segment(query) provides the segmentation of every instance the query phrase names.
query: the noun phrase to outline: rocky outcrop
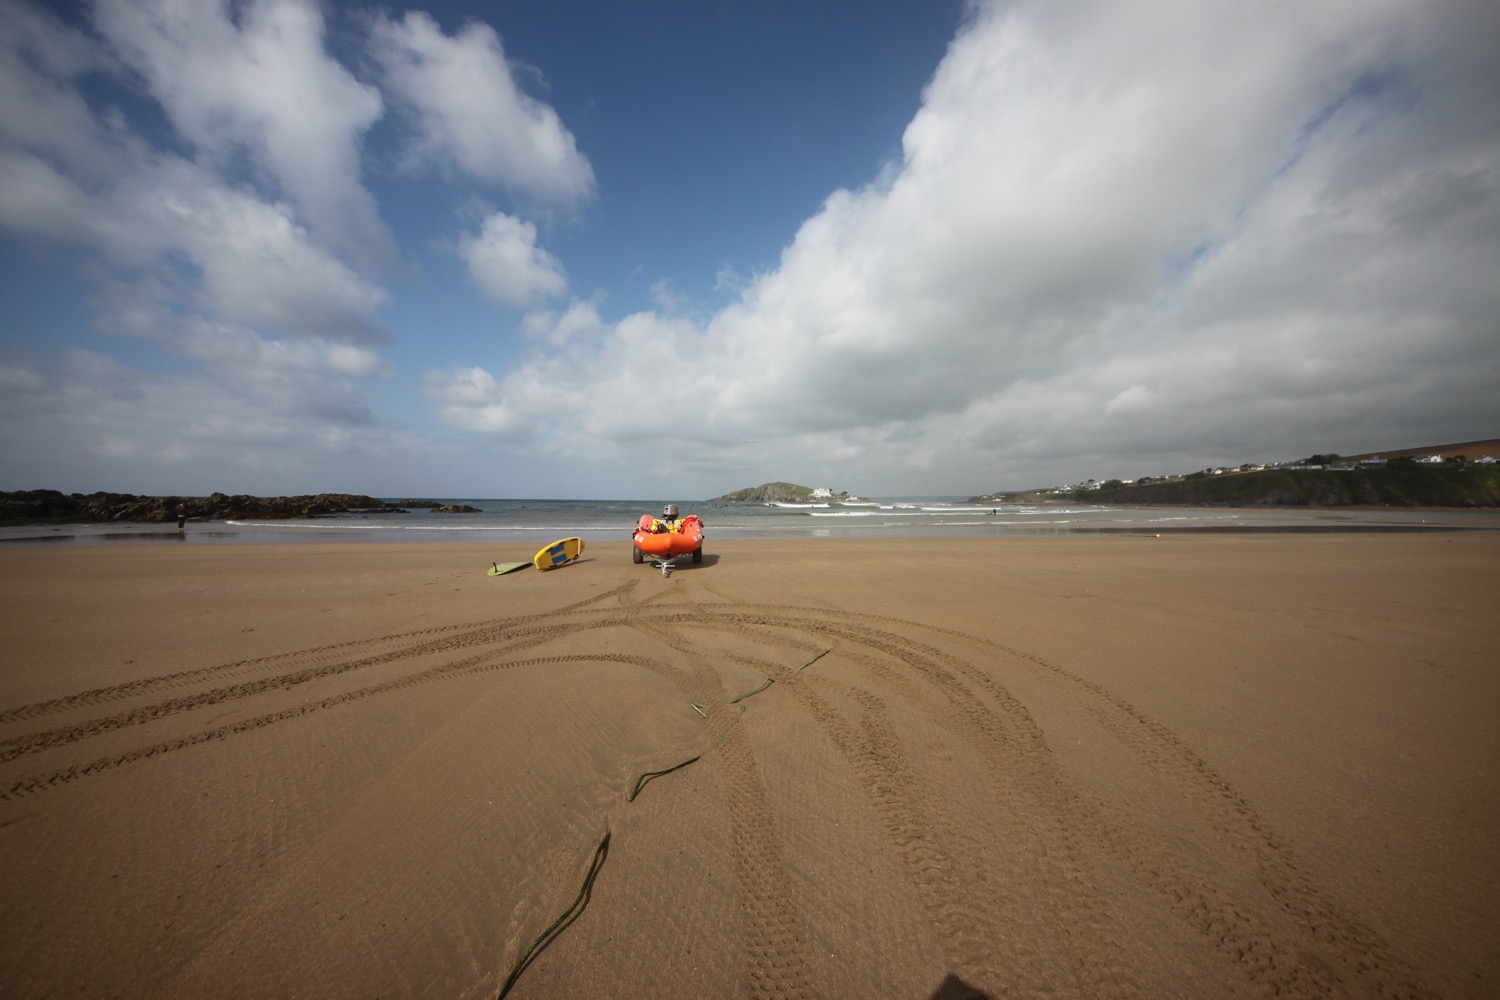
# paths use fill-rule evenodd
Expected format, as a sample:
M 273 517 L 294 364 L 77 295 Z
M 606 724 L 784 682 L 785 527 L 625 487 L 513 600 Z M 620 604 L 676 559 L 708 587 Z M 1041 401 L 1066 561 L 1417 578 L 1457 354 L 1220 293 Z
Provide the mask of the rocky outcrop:
M 212 520 L 313 518 L 341 514 L 398 514 L 407 512 L 401 507 L 370 496 L 346 494 L 325 494 L 270 498 L 216 493 L 207 497 L 145 496 L 99 492 L 88 494 L 65 494 L 53 489 L 0 493 L 0 521 L 132 522 L 165 522 L 177 520 L 176 508 L 181 503 L 192 520 Z
M 480 509 L 469 505 L 458 504 L 456 505 L 434 505 L 430 508 L 432 513 L 478 513 L 482 512 Z
M 711 499 L 713 501 L 744 502 L 808 502 L 813 490 L 807 487 L 787 482 L 772 482 L 756 487 L 749 487 Z

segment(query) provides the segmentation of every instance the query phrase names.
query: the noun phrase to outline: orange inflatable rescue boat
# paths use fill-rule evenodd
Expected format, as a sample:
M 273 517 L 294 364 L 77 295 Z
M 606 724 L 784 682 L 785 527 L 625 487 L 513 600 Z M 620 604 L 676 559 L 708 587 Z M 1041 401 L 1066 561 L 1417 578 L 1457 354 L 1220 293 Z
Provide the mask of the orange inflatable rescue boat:
M 667 505 L 659 519 L 648 514 L 641 516 L 633 533 L 632 561 L 638 564 L 649 558 L 663 569 L 664 575 L 669 572 L 672 563 L 680 556 L 690 555 L 693 563 L 702 563 L 703 523 L 697 515 L 688 515 L 679 521 L 677 505 Z

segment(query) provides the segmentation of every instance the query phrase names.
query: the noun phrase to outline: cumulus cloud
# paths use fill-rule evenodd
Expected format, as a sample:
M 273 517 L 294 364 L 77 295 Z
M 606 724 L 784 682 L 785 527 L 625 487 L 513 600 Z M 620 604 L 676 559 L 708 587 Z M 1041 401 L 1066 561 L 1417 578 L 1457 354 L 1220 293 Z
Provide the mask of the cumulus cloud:
M 143 248 L 154 247 L 158 253 L 180 253 L 192 262 L 202 277 L 202 301 L 208 309 L 230 321 L 294 332 L 343 335 L 357 339 L 384 339 L 367 321 L 385 298 L 385 292 L 358 277 L 345 263 L 311 240 L 285 205 L 267 203 L 239 189 L 229 188 L 191 164 L 167 159 L 155 161 L 148 170 L 125 181 L 117 193 L 116 221 L 128 220 L 128 227 L 100 225 L 101 242 L 119 257 L 136 256 Z
M 386 339 L 370 322 L 386 295 L 312 240 L 294 220 L 287 206 L 265 202 L 242 190 L 227 186 L 195 165 L 175 158 L 146 155 L 122 161 L 109 189 L 92 194 L 53 165 L 23 151 L 0 149 L 0 226 L 91 244 L 119 265 L 132 270 L 171 269 L 176 259 L 190 263 L 199 287 L 191 296 L 197 306 L 234 322 L 268 326 L 292 333 L 309 333 L 372 341 Z
M 5 4 L 0 19 L 0 136 L 13 143 L 100 169 L 108 162 L 96 157 L 96 148 L 90 137 L 94 130 L 92 113 L 80 95 L 69 87 L 58 85 L 57 81 L 70 81 L 99 66 L 103 59 L 85 35 L 62 24 L 50 12 L 13 2 Z
M 1275 458 L 1283 447 L 1357 449 L 1492 432 L 1500 413 L 1493 389 L 1500 231 L 1500 79 L 1481 42 L 1500 26 L 1491 6 L 1478 3 L 1303 3 L 1277 14 L 1232 3 L 978 4 L 925 91 L 923 106 L 904 133 L 902 161 L 863 189 L 835 191 L 793 237 L 776 269 L 751 281 L 735 303 L 700 325 L 648 314 L 627 317 L 585 351 L 576 344 L 535 358 L 493 381 L 514 419 L 536 418 L 556 446 L 602 456 L 638 429 L 609 419 L 649 392 L 662 428 L 688 426 L 729 464 L 754 461 L 742 441 L 776 439 L 785 450 L 775 475 L 876 476 L 894 492 L 1059 481 L 1090 461 L 1102 476 L 1148 472 L 1130 463 L 1157 460 L 1190 470 L 1202 462 Z M 692 376 L 662 391 L 661 348 L 692 359 Z
M 232 183 L 208 167 L 156 149 L 84 103 L 75 77 L 84 67 L 109 65 L 109 58 L 90 47 L 87 37 L 25 6 L 18 6 L 0 45 L 0 94 L 24 94 L 42 108 L 56 110 L 59 120 L 36 124 L 37 114 L 0 116 L 0 226 L 91 246 L 139 280 L 179 271 L 181 261 L 189 265 L 187 304 L 235 323 L 270 326 L 284 331 L 371 341 L 384 338 L 370 323 L 386 293 L 360 276 L 299 220 L 300 213 L 287 203 L 264 198 L 246 185 Z M 100 14 L 135 26 L 132 17 L 160 28 L 159 48 L 185 28 L 180 20 L 208 17 L 206 24 L 192 24 L 207 35 L 206 52 L 236 62 L 219 48 L 240 37 L 222 22 L 225 11 L 204 4 L 188 8 L 105 5 Z M 294 52 L 306 41 L 298 33 L 317 35 L 298 6 L 256 5 L 246 13 L 259 34 L 290 35 Z M 236 117 L 225 103 L 204 99 L 195 115 L 184 113 L 185 128 L 206 138 Z M 161 87 L 167 103 L 191 89 L 189 79 Z M 209 72 L 196 55 L 179 57 L 197 73 Z M 327 144 L 338 147 L 347 137 L 332 129 Z M 356 226 L 350 238 L 368 237 L 367 227 Z M 285 68 L 285 60 L 265 57 L 272 67 Z M 288 131 L 287 127 L 266 125 L 268 134 Z
M 459 239 L 458 250 L 476 284 L 492 300 L 500 304 L 523 307 L 560 294 L 566 290 L 566 280 L 556 259 L 536 244 L 536 229 L 534 225 L 501 212 L 489 215 L 478 234 L 465 235 Z
M 608 333 L 609 329 L 598 313 L 595 302 L 574 301 L 567 309 L 560 313 L 549 310 L 531 312 L 523 319 L 522 330 L 526 338 L 542 341 L 556 348 L 569 344 L 586 344 L 596 342 Z
M 356 83 L 324 53 L 318 9 L 299 3 L 247 3 L 233 25 L 226 5 L 99 4 L 92 36 L 31 5 L 7 3 L 0 31 L 0 229 L 83 251 L 81 271 L 97 283 L 90 301 L 98 328 L 147 340 L 161 352 L 138 369 L 97 351 L 60 348 L 76 331 L 42 330 L 34 342 L 10 345 L 4 381 L 4 472 L 31 483 L 149 489 L 148 468 L 182 483 L 214 473 L 252 489 L 253 471 L 335 468 L 398 437 L 378 428 L 360 382 L 390 374 L 375 348 L 389 339 L 373 320 L 387 293 L 358 272 L 362 249 L 382 255 L 390 240 L 358 178 L 359 134 L 381 110 L 378 96 Z M 99 79 L 117 79 L 126 63 L 135 69 L 195 157 L 87 95 L 100 92 Z M 237 171 L 246 154 L 257 167 L 248 175 Z M 79 483 L 79 462 L 88 463 L 88 479 Z M 149 370 L 168 357 L 170 373 Z
M 292 373 L 304 373 L 313 381 L 325 378 L 338 380 L 391 375 L 393 371 L 373 346 L 312 336 L 290 338 L 268 336 L 248 326 L 175 311 L 173 290 L 158 281 L 148 280 L 109 282 L 94 298 L 100 314 L 109 317 L 110 331 L 156 342 L 175 354 L 195 359 L 222 376 L 245 380 L 284 381 Z M 278 409 L 296 409 L 296 405 L 279 400 Z
M 449 424 L 458 428 L 518 439 L 528 437 L 533 425 L 531 420 L 519 413 L 509 402 L 506 391 L 490 372 L 478 367 L 471 367 L 446 374 L 428 372 L 424 384 L 426 393 L 439 407 L 443 417 Z
M 1500 260 L 1500 64 L 1491 55 L 1500 9 L 1482 0 L 1317 0 L 1265 9 L 1229 2 L 975 2 L 904 133 L 898 160 L 872 166 L 869 184 L 835 192 L 788 237 L 776 268 L 747 276 L 725 262 L 712 290 L 727 306 L 710 315 L 676 274 L 651 287 L 652 309 L 608 318 L 603 291 L 576 289 L 521 208 L 490 209 L 468 232 L 434 239 L 492 303 L 523 310 L 518 343 L 500 334 L 493 354 L 446 352 L 422 385 L 435 413 L 465 433 L 625 484 L 646 455 L 669 454 L 675 489 L 714 491 L 772 477 L 884 493 L 949 492 L 1199 468 L 1211 464 L 1486 436 L 1500 420 L 1496 350 Z M 593 171 L 554 109 L 524 92 L 495 30 L 472 22 L 449 35 L 428 14 L 372 15 L 344 51 L 366 57 L 383 94 L 339 63 L 313 0 L 95 4 L 72 26 L 34 2 L 0 7 L 0 225 L 19 247 L 60 247 L 92 284 L 98 326 L 160 351 L 139 369 L 92 350 L 10 343 L 0 361 L 0 435 L 9 471 L 43 476 L 56 455 L 84 449 L 105 477 L 156 463 L 242 475 L 286 462 L 358 473 L 362 456 L 398 455 L 413 468 L 463 435 L 420 443 L 381 428 L 364 386 L 389 374 L 380 322 L 391 293 L 372 274 L 391 241 L 361 174 L 364 141 L 390 107 L 416 167 L 505 189 L 512 198 L 572 207 L 594 194 Z M 498 192 L 458 194 L 465 210 Z
M 380 463 L 405 460 L 422 467 L 421 449 L 405 435 L 374 427 L 366 405 L 347 381 L 331 379 L 300 364 L 288 364 L 255 354 L 275 353 L 275 344 L 247 345 L 249 370 L 231 367 L 228 357 L 204 374 L 143 372 L 96 352 L 73 348 L 56 361 L 10 367 L 21 375 L 7 380 L 7 391 L 0 393 L 0 452 L 11 488 L 113 489 L 147 493 L 192 492 L 214 488 L 232 492 L 264 493 L 271 481 L 304 492 L 349 488 L 346 484 L 368 482 Z
M 82 235 L 88 227 L 90 198 L 48 162 L 23 150 L 8 147 L 0 150 L 0 225 L 13 229 L 52 236 L 76 237 Z
M 553 108 L 523 93 L 507 61 L 499 36 L 487 25 L 472 21 L 453 36 L 446 35 L 429 14 L 411 10 L 398 22 L 382 14 L 373 21 L 370 49 L 384 70 L 386 82 L 406 111 L 418 136 L 417 158 L 444 167 L 450 165 L 478 179 L 504 184 L 530 196 L 570 204 L 593 193 L 593 170 Z
M 650 296 L 652 301 L 661 312 L 672 313 L 683 308 L 687 300 L 685 295 L 675 289 L 670 279 L 660 279 L 652 284 L 650 288 Z
M 324 21 L 314 0 L 254 0 L 238 7 L 238 24 L 224 1 L 182 4 L 156 0 L 142 3 L 99 3 L 94 21 L 120 56 L 141 75 L 179 133 L 211 162 L 228 163 L 242 151 L 281 187 L 322 239 L 357 260 L 372 264 L 390 252 L 394 244 L 360 178 L 360 147 L 363 134 L 383 112 L 378 90 L 360 83 L 324 49 Z

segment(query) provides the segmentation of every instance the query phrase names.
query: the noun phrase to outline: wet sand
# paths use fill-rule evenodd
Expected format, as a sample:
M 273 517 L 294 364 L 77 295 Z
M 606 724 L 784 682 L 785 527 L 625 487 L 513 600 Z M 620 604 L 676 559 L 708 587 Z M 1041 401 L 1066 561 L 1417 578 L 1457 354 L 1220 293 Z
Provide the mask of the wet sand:
M 381 545 L 16 547 L 0 556 L 0 996 L 492 997 L 526 947 L 573 902 L 604 833 L 611 841 L 584 909 L 522 971 L 511 997 L 1010 997 L 1496 996 L 1500 983 L 1500 531 L 1418 535 L 1217 535 L 714 542 L 704 562 L 666 577 L 630 562 L 628 542 L 592 543 L 576 566 L 487 577 L 490 561 L 529 558 L 526 545 Z M 700 757 L 626 799 L 641 775 Z

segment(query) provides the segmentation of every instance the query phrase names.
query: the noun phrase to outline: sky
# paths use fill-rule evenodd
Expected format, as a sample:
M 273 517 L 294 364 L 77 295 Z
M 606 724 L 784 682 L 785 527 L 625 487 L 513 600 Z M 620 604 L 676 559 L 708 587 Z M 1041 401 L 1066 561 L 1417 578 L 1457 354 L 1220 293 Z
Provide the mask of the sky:
M 0 488 L 161 494 L 354 492 L 389 497 L 700 499 L 778 479 L 869 496 L 958 495 L 1500 437 L 1500 7 L 1489 0 L 1014 0 L 694 0 L 382 3 L 0 0 Z

